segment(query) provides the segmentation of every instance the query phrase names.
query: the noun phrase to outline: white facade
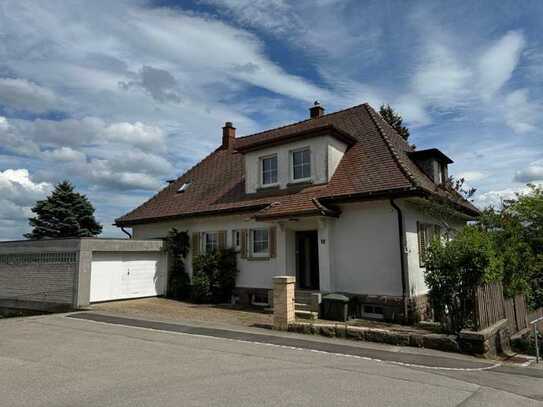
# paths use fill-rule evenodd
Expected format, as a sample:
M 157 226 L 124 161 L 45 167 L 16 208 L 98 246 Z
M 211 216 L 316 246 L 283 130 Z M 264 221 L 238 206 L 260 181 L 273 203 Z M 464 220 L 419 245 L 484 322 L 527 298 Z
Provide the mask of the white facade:
M 264 187 L 275 187 L 284 188 L 298 181 L 293 178 L 292 169 L 292 152 L 305 148 L 309 148 L 311 156 L 311 175 L 310 180 L 315 184 L 327 183 L 333 175 L 347 148 L 346 144 L 330 136 L 320 136 L 286 144 L 257 150 L 245 154 L 246 193 L 253 193 Z M 262 180 L 262 158 L 266 158 L 271 156 L 277 156 L 277 183 L 269 185 L 263 185 Z
M 339 218 L 311 217 L 277 221 L 267 223 L 254 221 L 249 215 L 235 215 L 188 219 L 184 220 L 140 225 L 133 228 L 134 237 L 138 239 L 151 239 L 164 237 L 172 227 L 189 232 L 227 231 L 227 246 L 232 247 L 232 230 L 258 228 L 274 226 L 276 230 L 276 257 L 267 259 L 238 259 L 239 273 L 237 287 L 256 288 L 272 288 L 272 277 L 280 275 L 296 275 L 295 231 L 318 230 L 319 279 L 321 291 L 334 291 L 361 294 L 402 297 L 401 257 L 397 211 L 393 208 L 389 200 L 346 204 L 340 206 L 342 212 Z M 408 278 L 407 287 L 410 296 L 416 296 L 428 292 L 424 281 L 424 269 L 420 267 L 417 234 L 417 222 L 439 223 L 430 218 L 414 204 L 404 200 L 396 200 L 403 214 L 406 247 L 404 248 Z M 186 261 L 188 273 L 192 273 L 192 250 Z

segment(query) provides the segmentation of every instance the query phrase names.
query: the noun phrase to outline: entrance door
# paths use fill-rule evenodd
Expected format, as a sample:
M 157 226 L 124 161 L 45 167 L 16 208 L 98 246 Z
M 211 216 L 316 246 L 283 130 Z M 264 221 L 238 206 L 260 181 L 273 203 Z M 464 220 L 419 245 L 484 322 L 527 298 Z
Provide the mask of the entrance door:
M 298 289 L 308 289 L 319 290 L 319 275 L 318 252 L 318 231 L 301 231 L 296 233 L 296 276 Z

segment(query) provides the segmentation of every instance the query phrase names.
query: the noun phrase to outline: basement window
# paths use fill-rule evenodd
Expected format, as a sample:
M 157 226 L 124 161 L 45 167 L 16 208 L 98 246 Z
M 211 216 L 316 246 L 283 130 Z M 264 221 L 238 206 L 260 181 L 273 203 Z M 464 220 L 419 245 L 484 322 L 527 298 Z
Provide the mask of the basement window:
M 184 192 L 189 188 L 192 183 L 192 182 L 188 181 L 190 182 L 185 182 L 178 190 L 177 192 L 179 193 L 183 193 Z
M 267 292 L 266 294 L 260 293 L 253 293 L 251 297 L 251 304 L 255 306 L 269 306 L 269 302 Z
M 383 312 L 383 308 L 380 306 L 368 305 L 364 305 L 363 308 L 363 316 L 368 318 L 377 319 L 383 319 L 384 317 Z

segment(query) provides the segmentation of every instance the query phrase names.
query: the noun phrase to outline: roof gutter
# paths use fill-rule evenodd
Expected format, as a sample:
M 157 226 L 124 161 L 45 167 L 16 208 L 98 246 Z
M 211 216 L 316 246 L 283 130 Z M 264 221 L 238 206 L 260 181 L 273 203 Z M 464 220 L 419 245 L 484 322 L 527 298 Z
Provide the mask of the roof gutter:
M 399 242 L 400 254 L 401 276 L 402 290 L 403 314 L 403 319 L 406 324 L 408 321 L 408 284 L 406 272 L 406 258 L 404 232 L 404 225 L 403 214 L 400 208 L 395 204 L 394 199 L 390 199 L 390 204 L 397 211 L 398 227 Z

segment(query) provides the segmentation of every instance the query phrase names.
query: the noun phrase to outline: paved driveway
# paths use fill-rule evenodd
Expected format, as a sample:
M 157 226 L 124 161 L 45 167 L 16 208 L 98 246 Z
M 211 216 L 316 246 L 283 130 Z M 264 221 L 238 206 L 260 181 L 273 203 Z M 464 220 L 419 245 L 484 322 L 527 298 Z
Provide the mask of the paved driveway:
M 379 361 L 288 347 L 170 331 L 160 331 L 52 315 L 0 321 L 0 405 L 5 406 L 316 406 L 393 406 L 532 406 L 543 405 L 532 398 L 543 397 L 541 379 L 524 370 L 457 371 L 407 367 Z

